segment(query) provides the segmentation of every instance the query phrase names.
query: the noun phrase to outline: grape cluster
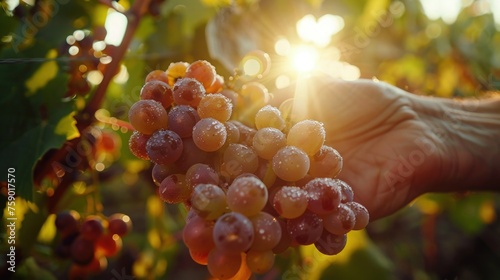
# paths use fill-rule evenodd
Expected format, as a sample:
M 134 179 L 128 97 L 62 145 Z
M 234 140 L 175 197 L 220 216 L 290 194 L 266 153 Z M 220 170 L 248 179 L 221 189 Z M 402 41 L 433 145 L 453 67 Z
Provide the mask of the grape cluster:
M 70 258 L 73 263 L 69 272 L 69 279 L 84 279 L 93 274 L 103 271 L 107 266 L 107 257 L 115 256 L 121 249 L 122 245 L 122 237 L 126 235 L 131 229 L 132 224 L 130 218 L 126 215 L 119 213 L 114 214 L 106 218 L 95 215 L 87 216 L 84 220 L 80 217 L 79 213 L 73 210 L 59 212 L 56 217 L 55 224 L 56 228 L 61 238 L 55 252 L 62 258 Z
M 135 129 L 129 140 L 130 150 L 135 156 L 153 162 L 152 179 L 158 187 L 158 194 L 166 203 L 183 203 L 189 210 L 183 233 L 183 240 L 195 262 L 206 265 L 212 276 L 222 279 L 244 279 L 255 273 L 265 273 L 273 267 L 275 256 L 290 247 L 314 244 L 319 251 L 328 255 L 338 254 L 346 245 L 346 234 L 351 230 L 363 229 L 369 221 L 369 214 L 365 207 L 353 200 L 353 191 L 347 183 L 335 178 L 342 169 L 343 161 L 339 153 L 325 143 L 326 134 L 322 123 L 311 119 L 291 121 L 290 101 L 286 101 L 278 108 L 268 105 L 272 96 L 262 84 L 254 81 L 246 82 L 238 89 L 228 87 L 209 62 L 201 60 L 190 64 L 183 62 L 172 63 L 166 71 L 156 70 L 148 74 L 140 95 L 140 100 L 130 107 L 129 121 Z

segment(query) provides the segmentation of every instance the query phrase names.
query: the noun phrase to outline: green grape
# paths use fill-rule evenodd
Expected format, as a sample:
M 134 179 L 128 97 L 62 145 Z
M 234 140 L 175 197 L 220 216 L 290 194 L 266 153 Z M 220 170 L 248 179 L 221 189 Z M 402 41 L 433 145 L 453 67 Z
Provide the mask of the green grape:
M 214 220 L 226 212 L 227 212 L 227 208 L 226 195 L 223 190 L 219 187 L 215 185 L 211 184 L 199 184 L 195 186 L 193 191 L 191 195 L 191 205 L 198 215 L 203 218 L 207 220 Z
M 255 125 L 257 129 L 261 129 L 267 127 L 271 127 L 275 128 L 279 130 L 282 130 L 286 127 L 285 122 L 281 116 L 281 113 L 278 108 L 274 107 L 270 105 L 267 105 L 263 107 L 256 113 L 255 118 Z
M 310 166 L 309 158 L 305 152 L 298 148 L 294 146 L 285 146 L 279 150 L 272 158 L 272 167 L 274 172 L 277 176 L 283 180 L 291 182 L 292 181 L 296 181 L 304 178 L 308 171 Z
M 241 213 L 249 217 L 258 214 L 264 207 L 267 202 L 268 196 L 267 188 L 260 179 L 253 177 L 246 176 L 244 177 L 239 177 L 235 179 L 228 188 L 226 195 L 228 207 L 233 211 Z
M 326 133 L 322 123 L 314 120 L 304 120 L 299 122 L 292 126 L 288 132 L 287 137 L 287 145 L 295 146 L 299 148 L 303 151 L 310 156 L 312 156 L 320 150 L 323 145 L 325 141 Z

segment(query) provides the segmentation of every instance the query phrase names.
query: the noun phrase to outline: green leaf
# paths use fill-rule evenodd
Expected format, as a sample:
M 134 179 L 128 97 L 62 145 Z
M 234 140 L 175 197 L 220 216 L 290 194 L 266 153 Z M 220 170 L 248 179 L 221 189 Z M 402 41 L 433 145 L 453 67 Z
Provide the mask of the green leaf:
M 0 153 L 0 171 L 12 167 L 16 169 L 16 194 L 31 201 L 33 193 L 33 171 L 36 163 L 48 150 L 61 147 L 68 138 L 75 137 L 76 129 L 71 116 L 73 109 L 73 102 L 63 102 L 61 97 L 66 87 L 67 79 L 67 75 L 58 75 L 30 97 L 26 97 L 18 87 L 10 87 L 11 91 L 6 93 L 6 98 L 1 101 L 2 107 L 7 109 L 0 111 L 0 119 L 6 132 L 3 138 Z M 6 175 L 2 174 L 2 181 Z
M 36 261 L 33 257 L 29 257 L 22 263 L 16 272 L 16 278 L 19 279 L 29 279 L 50 280 L 56 280 L 57 278 L 47 270 L 39 266 Z
M 459 200 L 454 204 L 450 208 L 449 212 L 451 220 L 466 233 L 472 235 L 477 234 L 486 227 L 486 223 L 481 216 L 481 206 L 487 201 L 491 200 L 491 197 L 487 194 L 471 194 Z

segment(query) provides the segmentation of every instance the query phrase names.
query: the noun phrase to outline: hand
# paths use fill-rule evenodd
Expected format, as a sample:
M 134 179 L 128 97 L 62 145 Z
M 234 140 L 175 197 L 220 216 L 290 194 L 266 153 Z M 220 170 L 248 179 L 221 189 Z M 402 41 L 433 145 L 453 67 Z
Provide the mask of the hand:
M 467 131 L 467 122 L 460 123 L 461 130 L 454 127 L 461 114 L 456 114 L 457 107 L 463 111 L 480 111 L 478 106 L 462 106 L 447 99 L 432 98 L 414 95 L 384 83 L 365 80 L 351 82 L 335 80 L 331 78 L 317 77 L 297 81 L 294 108 L 299 118 L 310 118 L 323 122 L 327 133 L 327 144 L 338 150 L 344 160 L 344 166 L 338 178 L 347 182 L 355 191 L 355 200 L 366 206 L 373 220 L 392 214 L 425 192 L 461 190 L 465 181 L 461 180 L 462 172 L 471 171 L 470 166 L 482 160 L 476 156 L 485 152 L 456 153 L 469 144 L 461 142 L 460 130 Z

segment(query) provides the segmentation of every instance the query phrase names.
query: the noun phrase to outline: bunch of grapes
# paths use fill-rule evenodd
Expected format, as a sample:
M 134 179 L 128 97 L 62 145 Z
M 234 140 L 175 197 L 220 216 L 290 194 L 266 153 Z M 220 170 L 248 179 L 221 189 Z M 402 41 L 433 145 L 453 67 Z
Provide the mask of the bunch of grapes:
M 254 81 L 245 83 L 238 89 L 228 86 L 208 61 L 200 60 L 190 64 L 183 62 L 172 63 L 166 71 L 156 70 L 148 74 L 138 102 L 132 105 L 129 112 L 129 120 L 136 131 L 130 136 L 129 147 L 134 156 L 153 162 L 152 177 L 158 188 L 158 194 L 166 203 L 183 203 L 189 210 L 183 233 L 183 240 L 195 262 L 206 265 L 212 276 L 222 279 L 248 279 L 252 273 L 265 273 L 273 267 L 275 256 L 290 247 L 314 244 L 322 254 L 335 255 L 342 251 L 346 243 L 346 234 L 351 230 L 363 229 L 369 221 L 369 214 L 365 207 L 353 200 L 353 191 L 347 183 L 335 178 L 341 170 L 343 161 L 339 153 L 325 143 L 326 134 L 322 123 L 309 119 L 292 122 L 290 101 L 286 101 L 278 108 L 268 105 L 271 95 L 263 85 Z
M 131 229 L 132 224 L 130 218 L 126 215 L 119 213 L 114 214 L 104 219 L 99 216 L 95 215 L 88 216 L 83 220 L 77 211 L 71 210 L 58 213 L 55 221 L 55 225 L 61 238 L 60 242 L 56 249 L 56 253 L 63 258 L 70 258 L 73 263 L 69 272 L 69 279 L 84 279 L 93 274 L 103 271 L 107 266 L 107 257 L 115 256 L 121 249 L 122 245 L 122 237 L 126 235 Z

